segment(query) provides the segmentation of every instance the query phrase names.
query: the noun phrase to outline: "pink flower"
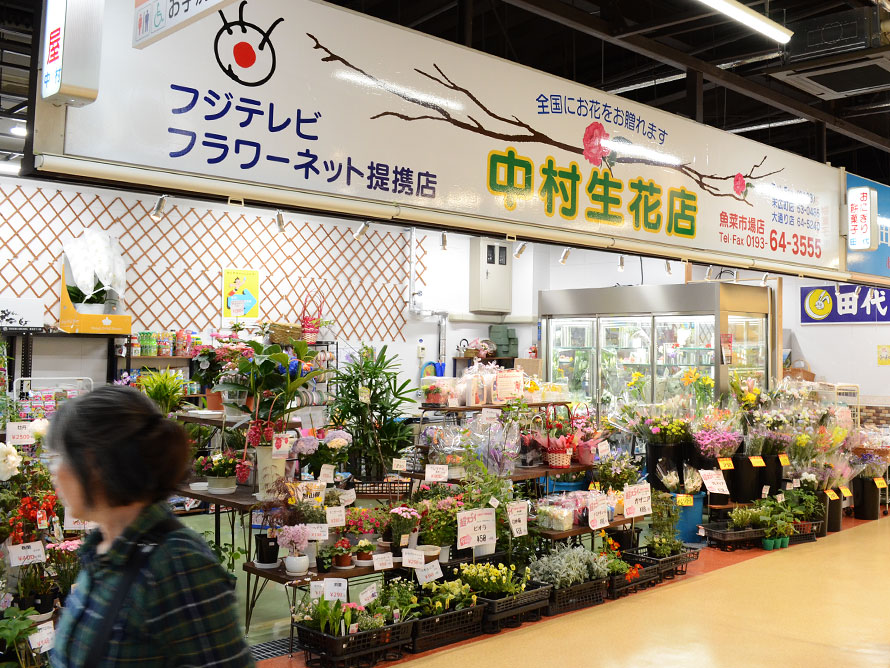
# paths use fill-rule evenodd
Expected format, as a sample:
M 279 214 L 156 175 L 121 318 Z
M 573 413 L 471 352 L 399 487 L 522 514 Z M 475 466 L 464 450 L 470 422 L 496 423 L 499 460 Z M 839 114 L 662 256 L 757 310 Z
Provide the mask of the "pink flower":
M 651 431 L 652 431 L 653 434 L 657 434 L 660 433 L 661 429 L 658 427 L 652 427 Z
M 584 149 L 583 154 L 586 159 L 595 166 L 599 167 L 602 163 L 602 158 L 610 153 L 610 149 L 603 147 L 602 142 L 609 139 L 609 134 L 605 132 L 603 125 L 598 122 L 592 122 L 586 129 L 583 138 L 583 143 Z
M 737 173 L 734 178 L 734 192 L 738 195 L 742 195 L 745 191 L 746 187 L 746 183 L 744 177 L 741 173 Z

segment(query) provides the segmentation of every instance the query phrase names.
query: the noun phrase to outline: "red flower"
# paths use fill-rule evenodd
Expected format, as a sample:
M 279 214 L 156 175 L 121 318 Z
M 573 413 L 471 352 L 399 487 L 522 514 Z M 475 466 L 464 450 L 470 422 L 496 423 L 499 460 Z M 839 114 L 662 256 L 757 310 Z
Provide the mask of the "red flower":
M 746 186 L 745 178 L 741 173 L 737 173 L 734 178 L 733 185 L 734 191 L 737 195 L 741 195 L 745 192 Z
M 586 129 L 583 137 L 584 157 L 595 166 L 599 167 L 602 163 L 602 159 L 612 151 L 602 145 L 603 140 L 608 140 L 610 135 L 606 133 L 602 124 L 598 122 L 592 122 Z

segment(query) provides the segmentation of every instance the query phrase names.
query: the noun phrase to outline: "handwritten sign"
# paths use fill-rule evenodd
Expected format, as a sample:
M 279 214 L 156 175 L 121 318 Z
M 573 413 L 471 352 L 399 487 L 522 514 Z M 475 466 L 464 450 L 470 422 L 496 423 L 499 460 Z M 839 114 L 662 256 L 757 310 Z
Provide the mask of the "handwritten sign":
M 324 464 L 321 468 L 318 478 L 318 482 L 333 483 L 334 479 L 335 466 L 331 464 Z
M 588 519 L 590 530 L 596 530 L 608 526 L 609 522 L 609 501 L 607 496 L 603 495 L 592 495 L 588 502 Z
M 887 488 L 887 484 L 886 480 L 882 477 L 875 477 L 874 480 L 875 484 L 878 489 L 883 489 Z
M 435 560 L 416 569 L 415 573 L 419 583 L 424 584 L 428 583 L 443 577 L 440 562 Z
M 778 455 L 781 466 L 789 466 L 790 464 L 790 460 L 787 454 L 785 453 L 781 453 Z
M 780 493 L 776 495 L 776 502 L 780 504 L 785 502 L 785 498 L 783 493 Z
M 405 549 L 402 553 L 402 566 L 408 568 L 417 568 L 422 567 L 425 563 L 425 558 L 423 553 L 417 550 Z
M 46 560 L 46 555 L 43 543 L 38 541 L 14 545 L 9 545 L 8 550 L 10 566 L 14 567 L 38 563 L 44 563 Z
M 393 555 L 390 551 L 386 553 L 376 553 L 372 555 L 374 570 L 377 571 L 391 569 L 393 568 Z
M 356 498 L 356 494 L 355 489 L 348 489 L 340 492 L 340 504 L 343 506 L 347 506 L 355 502 Z
M 324 594 L 324 581 L 318 580 L 320 581 L 312 581 L 310 584 L 310 598 L 313 600 L 317 600 L 321 598 Z
M 17 446 L 30 445 L 35 443 L 35 439 L 31 429 L 31 423 L 27 422 L 11 422 L 7 424 L 7 442 L 11 445 Z
M 53 648 L 55 635 L 53 621 L 48 621 L 38 625 L 36 629 L 28 638 L 31 648 L 35 651 L 42 654 L 47 652 Z
M 496 510 L 491 508 L 457 512 L 458 532 L 458 549 L 464 549 L 476 546 L 496 543 Z
M 828 489 L 824 491 L 826 495 L 830 500 L 835 501 L 839 500 L 839 498 L 837 494 L 834 490 L 830 489 Z
M 351 636 L 351 634 L 355 634 L 359 632 L 359 625 L 358 623 L 354 623 L 349 626 L 349 628 L 348 632 Z
M 324 580 L 324 599 L 330 601 L 334 601 L 338 600 L 346 602 L 347 598 L 347 580 L 343 578 L 328 578 Z
M 752 466 L 753 467 L 757 468 L 761 467 L 765 467 L 765 463 L 762 456 L 749 456 L 749 460 Z
M 839 488 L 843 497 L 848 498 L 853 496 L 853 495 L 849 488 L 845 486 L 842 486 Z
M 425 466 L 425 480 L 432 482 L 447 482 L 448 478 L 448 465 L 433 465 L 429 464 Z
M 359 594 L 359 601 L 362 606 L 367 606 L 379 597 L 379 595 L 376 583 L 373 583 Z
M 799 478 L 792 480 L 792 486 L 795 490 L 801 486 L 801 480 Z
M 486 408 L 481 410 L 481 414 L 479 420 L 482 424 L 492 424 L 498 421 L 500 416 L 501 411 L 498 409 L 494 409 Z
M 678 494 L 676 498 L 677 506 L 680 507 L 692 507 L 694 501 L 692 495 L 684 494 Z
M 407 471 L 407 459 L 401 458 L 394 458 L 392 461 L 392 469 L 395 471 Z
M 734 466 L 731 458 L 727 457 L 718 458 L 718 463 L 720 470 L 733 470 Z
M 345 508 L 341 506 L 326 507 L 326 519 L 328 527 L 336 527 L 345 526 Z
M 610 447 L 608 441 L 601 441 L 597 446 L 598 455 L 600 459 L 607 459 L 610 455 Z
M 296 435 L 290 432 L 289 432 L 283 432 L 273 434 L 273 442 L 272 459 L 287 459 L 289 455 L 292 441 L 292 437 Z
M 496 498 L 493 495 L 489 500 L 489 505 L 494 508 L 496 508 L 500 505 L 500 501 Z
M 762 498 L 765 498 L 769 496 L 770 490 L 770 484 L 769 486 L 768 484 L 763 486 L 762 491 Z
M 528 535 L 527 519 L 528 515 L 528 504 L 524 501 L 509 502 L 506 506 L 511 532 L 514 538 Z
M 371 401 L 371 393 L 370 388 L 363 386 L 358 388 L 358 397 L 360 402 L 366 404 L 370 405 Z
M 320 541 L 329 539 L 329 529 L 327 524 L 307 524 L 308 540 Z
M 730 494 L 722 471 L 716 470 L 700 470 L 699 472 L 708 491 L 713 494 Z
M 647 515 L 652 512 L 651 499 L 651 486 L 647 483 L 641 483 L 641 484 L 625 486 L 624 490 L 625 498 L 625 509 L 624 516 L 629 518 Z

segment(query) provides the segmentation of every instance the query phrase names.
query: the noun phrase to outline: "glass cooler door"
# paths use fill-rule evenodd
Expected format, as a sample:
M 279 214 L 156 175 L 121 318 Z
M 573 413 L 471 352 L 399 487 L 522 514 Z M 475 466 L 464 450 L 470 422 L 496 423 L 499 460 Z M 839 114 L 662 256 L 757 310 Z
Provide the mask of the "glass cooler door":
M 728 331 L 732 336 L 732 360 L 729 366 L 729 374 L 737 374 L 742 381 L 748 378 L 754 378 L 758 385 L 764 390 L 768 388 L 768 340 L 767 319 L 762 316 L 728 315 Z
M 712 314 L 701 316 L 655 316 L 656 334 L 656 361 L 655 402 L 659 403 L 674 396 L 691 395 L 695 390 L 683 380 L 689 381 L 696 371 L 701 375 L 715 379 L 715 318 Z
M 652 389 L 651 341 L 652 317 L 614 317 L 612 318 L 600 318 L 599 332 L 600 358 L 599 356 L 600 401 L 604 403 L 612 397 L 623 397 L 628 390 L 627 385 L 635 371 L 644 375 L 643 403 L 651 403 Z
M 595 318 L 573 318 L 571 319 L 554 319 L 550 321 L 550 353 L 549 357 L 550 371 L 549 377 L 553 382 L 563 378 L 568 381 L 569 390 L 578 400 L 592 403 L 594 370 L 596 358 Z

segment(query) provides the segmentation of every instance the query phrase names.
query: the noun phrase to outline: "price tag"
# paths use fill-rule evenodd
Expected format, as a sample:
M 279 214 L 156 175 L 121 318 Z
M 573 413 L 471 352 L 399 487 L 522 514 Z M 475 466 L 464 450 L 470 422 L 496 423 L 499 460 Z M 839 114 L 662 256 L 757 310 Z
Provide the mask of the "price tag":
M 359 629 L 359 625 L 358 623 L 354 623 L 349 626 L 348 634 L 354 634 L 358 633 Z
M 496 544 L 496 511 L 492 508 L 479 509 L 457 512 L 458 529 L 457 544 L 458 549 L 464 549 L 480 545 Z
M 498 421 L 501 413 L 500 409 L 485 408 L 481 410 L 481 414 L 479 420 L 482 424 L 492 424 Z
M 680 507 L 693 507 L 693 496 L 686 494 L 678 494 L 676 498 L 677 506 Z
M 887 484 L 886 480 L 882 477 L 875 477 L 874 480 L 875 484 L 878 489 L 883 489 L 887 488 Z
M 324 594 L 324 581 L 319 580 L 317 581 L 312 581 L 310 584 L 310 598 L 313 600 L 317 600 L 321 598 Z
M 460 405 L 460 401 L 458 398 L 450 397 L 448 399 L 448 406 L 451 407 L 459 407 Z
M 417 568 L 422 567 L 425 563 L 425 559 L 424 554 L 417 550 L 405 549 L 402 552 L 402 566 L 408 568 Z
M 407 471 L 407 459 L 397 458 L 392 459 L 392 467 L 394 471 Z
M 609 522 L 609 501 L 607 496 L 603 495 L 596 495 L 591 497 L 588 502 L 588 518 L 590 530 L 595 530 L 608 526 Z
M 608 441 L 601 441 L 597 446 L 597 451 L 600 459 L 607 459 L 610 455 L 610 447 Z
M 425 480 L 432 482 L 447 482 L 448 478 L 448 465 L 431 465 L 429 464 L 425 466 Z
M 394 609 L 393 611 L 393 615 L 394 623 L 398 623 L 400 620 L 401 614 L 399 609 Z
M 778 493 L 775 498 L 777 503 L 784 503 L 785 499 L 784 494 L 782 493 Z
M 64 538 L 62 527 L 58 517 L 55 517 L 52 522 L 53 535 L 57 542 L 63 542 Z
M 346 602 L 347 598 L 347 580 L 343 578 L 328 578 L 324 580 L 324 585 L 323 596 L 325 600 L 332 601 L 340 600 L 341 601 Z
M 700 526 L 698 528 L 698 535 L 704 537 L 706 534 L 704 527 Z
M 792 482 L 792 486 L 795 490 L 801 486 L 801 482 L 800 479 L 794 479 Z
M 371 393 L 369 388 L 364 386 L 358 388 L 358 394 L 359 402 L 370 405 L 371 401 Z
M 499 500 L 493 496 L 492 496 L 489 501 L 489 505 L 494 508 L 497 508 L 500 504 Z
M 825 492 L 826 496 L 831 500 L 835 501 L 839 500 L 839 498 L 835 491 L 831 489 L 826 489 Z
M 49 528 L 49 524 L 46 511 L 42 510 L 38 510 L 36 514 L 36 518 L 38 529 L 44 529 L 44 530 Z
M 792 482 L 790 481 L 786 481 L 784 485 L 785 490 L 789 490 L 793 488 L 794 486 Z
M 440 562 L 435 560 L 416 569 L 415 573 L 419 583 L 424 584 L 428 583 L 443 577 Z
M 289 455 L 293 436 L 295 436 L 295 433 L 289 432 L 283 432 L 273 434 L 273 444 L 272 459 L 287 459 Z
M 762 491 L 762 498 L 766 498 L 769 496 L 770 490 L 770 484 L 769 486 L 768 484 L 763 486 Z
M 733 470 L 734 466 L 731 458 L 727 457 L 722 458 L 718 458 L 718 463 L 720 470 Z
M 245 311 L 246 303 L 241 299 L 236 300 L 232 300 L 229 307 L 230 311 L 232 317 L 242 317 L 245 315 Z
M 646 515 L 652 513 L 651 500 L 651 487 L 647 482 L 635 485 L 625 486 L 624 490 L 625 500 L 625 508 L 624 517 L 629 518 Z
M 372 556 L 374 568 L 375 571 L 385 570 L 393 568 L 393 555 L 390 551 L 386 553 L 374 553 Z
M 36 541 L 17 545 L 8 545 L 8 551 L 10 562 L 10 566 L 14 567 L 37 563 L 44 563 L 46 559 L 45 549 L 41 541 Z
M 356 498 L 356 494 L 355 489 L 348 489 L 340 492 L 340 502 L 342 506 L 347 506 L 355 502 Z
M 404 547 L 408 546 L 410 537 L 409 534 L 402 534 L 400 538 L 400 547 Z
M 722 471 L 716 470 L 700 470 L 700 474 L 705 485 L 708 491 L 713 494 L 730 494 Z
M 53 622 L 51 620 L 38 625 L 36 631 L 31 634 L 28 638 L 29 643 L 32 649 L 37 652 L 42 654 L 47 652 L 53 648 L 55 635 Z
M 307 530 L 308 540 L 321 541 L 329 539 L 329 530 L 327 524 L 306 524 Z
M 345 526 L 345 508 L 341 506 L 326 507 L 326 519 L 328 527 L 336 527 Z
M 324 464 L 321 468 L 318 478 L 318 482 L 330 483 L 334 483 L 334 478 L 335 466 L 331 464 Z
M 9 422 L 6 428 L 7 432 L 6 436 L 8 444 L 16 446 L 30 445 L 35 443 L 35 439 L 31 430 L 31 423 L 27 422 Z
M 359 601 L 362 606 L 366 606 L 378 598 L 379 595 L 376 583 L 373 583 L 368 587 L 361 592 L 359 596 Z
M 765 463 L 762 456 L 750 456 L 749 459 L 753 467 L 757 468 L 761 467 L 765 467 Z
M 852 493 L 849 488 L 845 486 L 841 486 L 840 489 L 841 493 L 843 497 L 848 498 L 853 496 Z
M 509 502 L 506 506 L 511 532 L 514 538 L 528 535 L 527 521 L 528 511 L 528 506 L 525 501 Z
M 790 464 L 790 460 L 787 454 L 785 453 L 781 453 L 778 455 L 780 463 L 783 466 L 789 466 Z

